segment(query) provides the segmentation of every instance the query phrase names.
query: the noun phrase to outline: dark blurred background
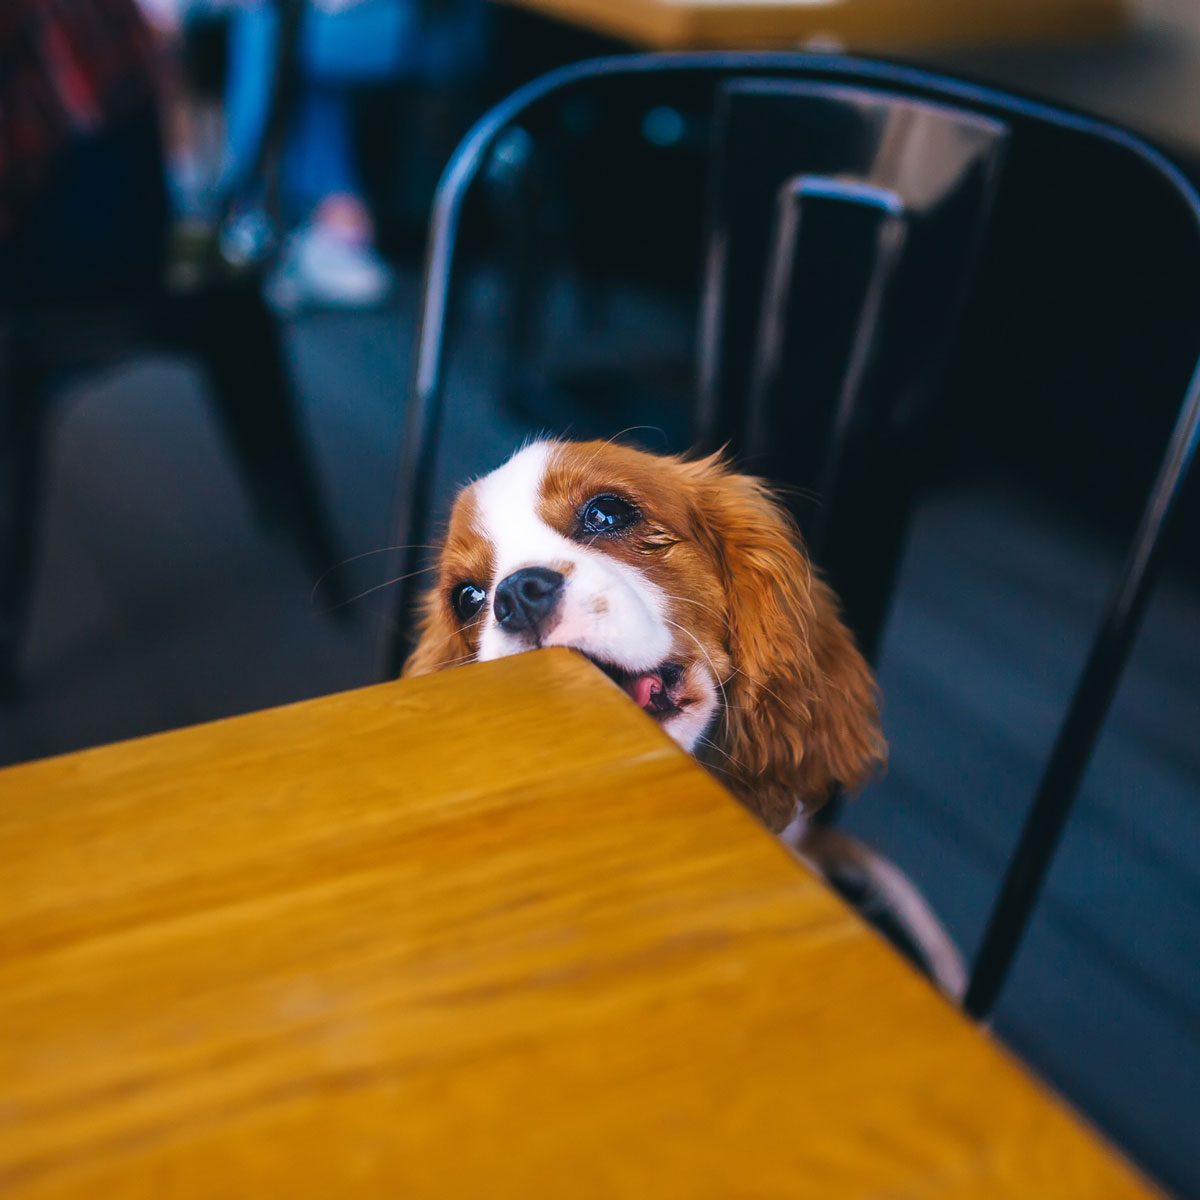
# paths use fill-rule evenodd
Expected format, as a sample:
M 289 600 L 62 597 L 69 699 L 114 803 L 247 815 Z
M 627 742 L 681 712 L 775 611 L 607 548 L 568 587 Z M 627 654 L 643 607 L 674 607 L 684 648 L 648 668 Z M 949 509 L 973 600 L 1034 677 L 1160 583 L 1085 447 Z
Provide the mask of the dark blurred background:
M 7 374 L 0 471 L 36 476 L 33 511 L 0 513 L 28 533 L 0 580 L 0 763 L 16 762 L 374 682 L 379 623 L 391 619 L 386 553 L 417 317 L 426 222 L 436 180 L 457 140 L 488 105 L 545 69 L 648 44 L 614 18 L 597 31 L 549 1 L 409 0 L 246 6 L 145 0 L 145 28 L 117 50 L 145 72 L 146 91 L 105 82 L 93 125 L 41 130 L 47 150 L 28 171 L 14 140 L 0 148 L 0 360 Z M 1040 379 L 1037 338 L 1004 347 L 1034 386 L 1002 395 L 960 386 L 937 433 L 879 659 L 891 770 L 844 814 L 845 825 L 895 859 L 919 884 L 967 953 L 972 950 L 1175 413 L 1158 402 L 1160 362 L 1104 365 L 1104 328 L 1074 321 L 1054 282 L 1078 253 L 1127 259 L 1170 233 L 1129 226 L 1089 230 L 1087 245 L 1023 261 L 1032 324 L 1077 353 L 1078 376 Z M 1179 1194 L 1200 1194 L 1194 1136 L 1200 1081 L 1200 487 L 1186 493 L 1167 566 L 995 1025 L 1002 1038 Z M 441 506 L 459 480 L 498 464 L 532 430 L 626 436 L 650 449 L 684 449 L 691 437 L 707 140 L 672 112 L 637 114 L 642 137 L 605 148 L 604 115 L 581 106 L 563 119 L 591 142 L 584 167 L 566 160 L 530 224 L 491 215 L 469 224 L 446 379 L 453 406 L 437 474 Z M 1097 22 L 914 39 L 896 0 L 894 22 L 846 36 L 833 19 L 810 35 L 820 48 L 875 52 L 1047 98 L 1128 125 L 1200 178 L 1200 6 L 1189 0 L 1097 5 Z M 1179 321 L 1169 268 L 1144 286 L 1145 322 Z M 539 260 L 533 323 L 512 290 L 512 259 L 522 253 Z M 532 151 L 515 139 L 504 146 L 496 171 Z M 984 254 L 1022 255 L 1002 234 Z M 165 280 L 148 311 L 142 283 Z M 0 39 L 16 36 L 14 17 L 0 17 Z

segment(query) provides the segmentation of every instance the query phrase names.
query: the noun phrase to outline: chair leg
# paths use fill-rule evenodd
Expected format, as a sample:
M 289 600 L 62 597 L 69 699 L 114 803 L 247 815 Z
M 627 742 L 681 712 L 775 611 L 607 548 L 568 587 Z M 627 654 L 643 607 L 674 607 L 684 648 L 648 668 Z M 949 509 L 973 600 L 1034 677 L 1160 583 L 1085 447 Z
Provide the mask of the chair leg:
M 31 606 L 45 476 L 45 417 L 48 392 L 45 379 L 31 356 L 12 345 L 0 354 L 0 701 L 16 692 L 19 680 L 19 660 Z
M 340 559 L 313 465 L 302 433 L 276 321 L 253 285 L 209 291 L 188 299 L 181 314 L 181 337 L 199 357 L 210 383 L 217 410 L 259 519 L 269 526 L 283 525 L 316 579 Z
M 800 819 L 786 830 L 781 839 L 808 865 L 816 871 L 950 998 L 960 1003 L 966 988 L 967 971 L 959 949 L 919 890 L 895 864 L 871 848 L 840 831 Z

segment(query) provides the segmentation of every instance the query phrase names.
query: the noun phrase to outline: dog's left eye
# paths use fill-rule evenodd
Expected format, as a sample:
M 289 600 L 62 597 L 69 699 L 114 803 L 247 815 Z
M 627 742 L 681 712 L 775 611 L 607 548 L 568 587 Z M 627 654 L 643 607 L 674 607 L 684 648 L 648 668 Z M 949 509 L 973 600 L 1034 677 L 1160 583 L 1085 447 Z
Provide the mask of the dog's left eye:
M 629 527 L 637 518 L 637 510 L 628 502 L 612 495 L 602 495 L 593 498 L 586 503 L 581 510 L 580 521 L 583 531 L 589 534 L 601 534 L 614 532 Z
M 480 611 L 486 598 L 486 593 L 472 582 L 468 581 L 457 585 L 452 594 L 452 603 L 459 617 L 464 621 L 469 621 Z

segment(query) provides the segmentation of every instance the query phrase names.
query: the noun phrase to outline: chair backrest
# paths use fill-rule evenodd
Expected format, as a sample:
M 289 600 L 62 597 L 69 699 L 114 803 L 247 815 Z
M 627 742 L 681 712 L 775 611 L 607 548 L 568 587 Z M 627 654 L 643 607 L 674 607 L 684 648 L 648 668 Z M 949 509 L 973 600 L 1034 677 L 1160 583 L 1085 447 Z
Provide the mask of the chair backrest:
M 930 403 L 937 368 L 965 293 L 1009 130 L 994 118 L 890 91 L 828 84 L 736 79 L 719 87 L 713 129 L 713 165 L 700 349 L 697 432 L 700 444 L 711 450 L 726 444 L 749 470 L 791 486 L 794 512 L 812 554 L 830 576 L 864 651 L 873 659 L 881 635 L 918 475 L 914 446 Z
M 1141 140 L 1099 122 L 909 68 L 820 55 L 718 54 L 632 57 L 580 64 L 534 82 L 492 110 L 465 139 L 446 170 L 434 207 L 414 378 L 393 517 L 395 554 L 389 575 L 402 578 L 380 650 L 384 675 L 397 671 L 411 621 L 418 548 L 428 541 L 434 465 L 444 411 L 442 388 L 447 324 L 463 206 L 503 136 L 519 127 L 527 138 L 561 139 L 566 108 L 585 96 L 599 110 L 671 110 L 704 117 L 714 130 L 697 413 L 700 438 L 730 440 L 749 460 L 762 456 L 779 483 L 826 490 L 827 514 L 814 524 L 818 560 L 853 597 L 852 620 L 868 645 L 878 638 L 920 468 L 916 435 L 966 410 L 994 428 L 1044 429 L 1048 394 L 1071 395 L 1079 422 L 1127 412 L 1158 441 L 1154 479 L 1146 484 L 1148 460 L 1131 466 L 1144 494 L 1141 521 L 1058 735 L 976 959 L 965 1005 L 976 1016 L 990 1011 L 1031 911 L 1121 674 L 1161 560 L 1164 537 L 1200 436 L 1200 198 L 1176 169 Z M 882 570 L 856 568 L 856 556 L 882 560 Z M 824 238 L 799 233 L 809 222 Z M 869 548 L 857 539 L 875 527 Z M 794 444 L 802 431 L 813 450 Z

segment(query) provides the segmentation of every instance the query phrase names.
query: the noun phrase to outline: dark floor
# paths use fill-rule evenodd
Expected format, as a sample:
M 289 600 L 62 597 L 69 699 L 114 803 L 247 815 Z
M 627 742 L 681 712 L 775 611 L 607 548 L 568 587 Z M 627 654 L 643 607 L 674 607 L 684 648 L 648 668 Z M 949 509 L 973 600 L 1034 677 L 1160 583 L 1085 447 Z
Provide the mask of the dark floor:
M 349 606 L 347 624 L 321 612 L 328 598 L 287 549 L 256 529 L 195 375 L 184 363 L 141 362 L 64 398 L 56 431 L 43 560 L 26 663 L 31 688 L 21 708 L 0 716 L 0 761 L 15 761 L 371 682 L 375 629 L 387 589 Z M 1158 595 L 1050 883 L 996 1018 L 999 1035 L 1151 1170 L 1182 1195 L 1200 1195 L 1200 1157 L 1194 1139 L 1200 1102 L 1200 591 L 1171 579 Z M 889 775 L 849 809 L 847 824 L 890 854 L 914 876 L 968 952 L 972 948 L 1115 564 L 1112 549 L 1001 484 L 940 494 L 921 510 L 880 669 L 893 759 Z M 413 296 L 410 284 L 393 312 L 365 316 L 320 316 L 299 321 L 289 334 L 308 430 L 347 558 L 384 547 L 407 373 Z M 500 462 L 539 414 L 503 419 L 490 398 L 486 337 L 455 366 L 446 481 Z M 360 592 L 381 582 L 378 557 L 368 556 L 343 568 L 345 586 Z M 627 319 L 648 356 L 662 349 L 659 329 L 636 310 Z

